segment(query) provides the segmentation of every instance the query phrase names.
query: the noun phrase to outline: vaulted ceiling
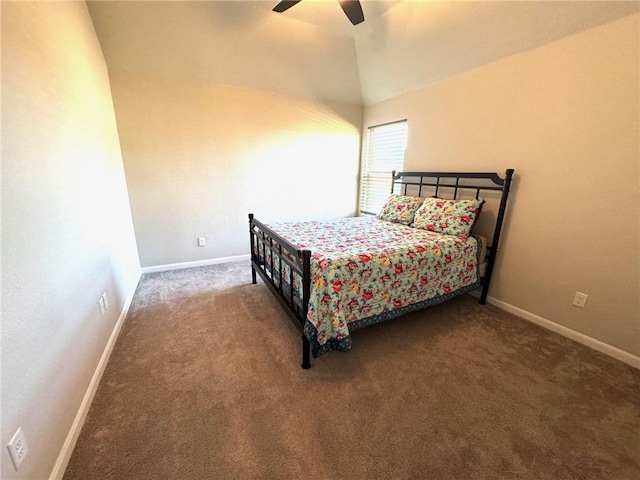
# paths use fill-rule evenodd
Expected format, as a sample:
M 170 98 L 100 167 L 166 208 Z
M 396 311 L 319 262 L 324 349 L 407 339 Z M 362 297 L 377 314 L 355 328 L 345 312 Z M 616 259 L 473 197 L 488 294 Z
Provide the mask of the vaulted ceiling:
M 304 0 L 282 14 L 270 11 L 277 1 L 237 1 L 89 1 L 88 5 L 110 72 L 160 76 L 233 85 L 330 102 L 370 105 L 474 68 L 639 11 L 640 1 L 460 1 L 362 0 L 365 22 L 356 26 L 351 25 L 335 0 Z

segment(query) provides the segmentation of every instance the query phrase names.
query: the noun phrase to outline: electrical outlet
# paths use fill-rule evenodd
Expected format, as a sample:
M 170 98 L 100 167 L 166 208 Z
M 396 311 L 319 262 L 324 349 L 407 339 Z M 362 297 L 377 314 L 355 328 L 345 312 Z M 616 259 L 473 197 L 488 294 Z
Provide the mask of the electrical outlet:
M 104 315 L 106 311 L 106 307 L 104 302 L 104 298 L 101 296 L 99 299 L 99 304 L 101 315 Z
M 588 295 L 584 293 L 580 292 L 575 292 L 575 295 L 573 301 L 573 305 L 574 305 L 580 308 L 585 308 L 588 297 Z
M 105 311 L 108 310 L 109 306 L 109 302 L 107 292 L 104 292 L 102 296 L 103 302 L 104 303 Z
M 24 460 L 28 452 L 28 446 L 25 438 L 21 428 L 18 428 L 14 435 L 10 441 L 7 445 L 9 452 L 15 468 L 16 472 Z
M 198 237 L 198 246 L 202 247 L 205 246 L 206 246 L 206 238 L 204 237 Z

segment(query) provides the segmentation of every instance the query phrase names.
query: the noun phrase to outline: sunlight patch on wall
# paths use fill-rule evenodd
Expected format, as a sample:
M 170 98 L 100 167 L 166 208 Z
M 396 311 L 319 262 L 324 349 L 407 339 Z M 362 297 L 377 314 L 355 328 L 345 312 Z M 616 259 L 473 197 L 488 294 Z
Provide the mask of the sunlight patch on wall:
M 288 139 L 282 138 L 254 154 L 251 170 L 248 175 L 255 202 L 257 207 L 256 214 L 263 212 L 271 219 L 280 220 L 301 220 L 331 218 L 351 215 L 355 213 L 358 171 L 358 158 L 360 138 L 358 132 L 350 133 L 327 133 L 306 135 Z

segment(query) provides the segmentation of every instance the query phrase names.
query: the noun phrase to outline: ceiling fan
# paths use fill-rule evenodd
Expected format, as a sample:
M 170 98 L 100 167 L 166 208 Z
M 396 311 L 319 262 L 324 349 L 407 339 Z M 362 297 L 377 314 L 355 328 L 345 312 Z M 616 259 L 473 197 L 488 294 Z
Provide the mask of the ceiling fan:
M 337 0 L 346 15 L 353 25 L 356 25 L 364 21 L 364 14 L 359 0 Z M 287 1 L 280 1 L 273 9 L 273 11 L 280 13 L 285 11 L 300 2 L 302 0 L 291 0 Z

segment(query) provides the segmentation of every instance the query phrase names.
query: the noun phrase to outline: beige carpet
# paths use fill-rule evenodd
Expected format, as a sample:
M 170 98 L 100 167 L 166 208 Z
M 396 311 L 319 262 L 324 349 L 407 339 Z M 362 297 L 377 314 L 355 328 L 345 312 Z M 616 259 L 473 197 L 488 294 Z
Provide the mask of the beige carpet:
M 300 335 L 263 284 L 251 285 L 248 262 L 144 275 L 66 472 L 65 480 L 116 479 L 446 479 L 640 479 L 640 371 L 488 305 L 481 307 L 473 297 L 465 295 L 441 305 L 353 333 L 353 349 L 347 353 L 329 353 L 313 361 L 311 370 L 300 369 Z

